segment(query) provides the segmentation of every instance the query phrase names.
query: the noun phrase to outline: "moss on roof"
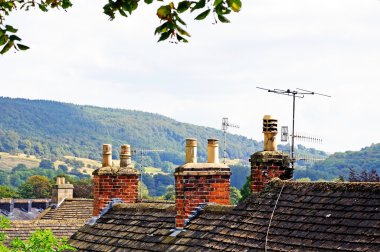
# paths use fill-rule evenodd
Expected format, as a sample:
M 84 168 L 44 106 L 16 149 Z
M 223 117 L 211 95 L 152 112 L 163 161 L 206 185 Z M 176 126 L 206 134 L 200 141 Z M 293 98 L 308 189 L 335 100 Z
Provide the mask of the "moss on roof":
M 265 187 L 261 193 L 267 193 L 265 192 L 276 190 L 280 188 L 285 184 L 285 187 L 288 188 L 290 187 L 296 190 L 313 191 L 331 192 L 338 191 L 358 192 L 362 191 L 375 192 L 380 192 L 380 182 L 302 182 L 286 180 L 281 180 L 277 178 L 271 180 Z
M 162 211 L 175 211 L 175 206 L 174 204 L 154 203 L 118 203 L 120 204 L 115 204 L 113 207 L 113 209 L 118 210 L 124 209 L 133 210 L 139 210 L 150 209 Z

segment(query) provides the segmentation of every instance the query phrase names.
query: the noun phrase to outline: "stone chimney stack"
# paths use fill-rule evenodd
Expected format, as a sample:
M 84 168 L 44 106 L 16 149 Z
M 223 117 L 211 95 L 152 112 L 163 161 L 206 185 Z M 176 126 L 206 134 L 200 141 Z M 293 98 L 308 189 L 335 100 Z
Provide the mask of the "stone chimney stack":
M 109 144 L 103 144 L 103 166 L 97 169 L 93 172 L 94 188 L 94 201 L 93 216 L 98 216 L 103 209 L 114 199 L 120 199 L 126 203 L 135 203 L 138 199 L 138 187 L 139 175 L 138 171 L 133 168 L 131 162 L 131 153 L 129 145 L 121 145 L 120 166 L 112 166 L 112 146 Z
M 220 142 L 216 139 L 208 139 L 208 163 L 219 163 L 219 146 L 218 142 Z
M 264 146 L 264 150 L 253 154 L 250 159 L 251 165 L 251 186 L 252 192 L 259 192 L 263 189 L 265 184 L 273 178 L 287 179 L 291 179 L 293 176 L 293 168 L 290 167 L 290 160 L 289 155 L 283 152 L 277 151 L 276 137 L 277 133 L 277 120 L 269 115 L 265 115 L 263 119 Z
M 74 187 L 73 185 L 68 183 L 67 185 L 65 182 L 65 177 L 57 177 L 56 180 L 56 184 L 52 186 L 52 199 L 51 203 L 54 204 L 59 204 L 63 200 L 66 198 L 73 198 L 73 191 Z
M 211 142 L 212 144 L 210 149 L 212 154 L 210 160 L 210 151 L 209 154 L 209 163 L 204 163 L 186 162 L 185 164 L 176 168 L 174 174 L 175 178 L 176 202 L 176 229 L 183 229 L 186 225 L 190 216 L 198 208 L 200 204 L 207 203 L 214 203 L 224 205 L 228 205 L 230 200 L 230 168 L 224 164 L 218 164 L 218 155 L 214 154 L 218 151 L 217 144 L 217 140 L 213 139 Z M 186 152 L 188 152 L 188 140 L 186 143 Z M 189 161 L 188 156 L 186 154 L 186 161 Z M 192 143 L 197 140 L 192 139 Z
M 193 138 L 189 138 L 187 139 L 186 140 L 186 156 L 185 163 L 197 163 L 197 140 Z

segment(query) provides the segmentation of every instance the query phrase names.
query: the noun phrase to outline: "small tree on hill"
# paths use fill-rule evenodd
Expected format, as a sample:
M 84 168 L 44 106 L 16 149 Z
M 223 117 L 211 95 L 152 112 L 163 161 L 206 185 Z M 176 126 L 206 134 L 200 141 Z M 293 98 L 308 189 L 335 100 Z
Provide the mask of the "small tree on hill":
M 243 186 L 240 191 L 241 195 L 241 197 L 240 201 L 242 201 L 248 197 L 252 192 L 251 187 L 251 176 L 247 176 L 245 184 Z
M 233 205 L 237 205 L 240 201 L 242 197 L 242 196 L 239 190 L 235 187 L 230 187 L 230 204 Z
M 45 159 L 41 160 L 41 161 L 39 165 L 40 168 L 49 169 L 55 169 L 54 164 L 52 161 Z
M 50 197 L 51 189 L 51 185 L 48 178 L 44 176 L 36 175 L 29 177 L 26 182 L 21 185 L 18 190 L 19 193 L 22 198 L 46 198 Z
M 17 192 L 18 191 L 16 191 L 9 187 L 4 185 L 1 185 L 0 188 L 0 198 L 18 198 L 19 196 Z
M 369 173 L 368 171 L 364 169 L 360 174 L 357 174 L 356 170 L 352 169 L 354 168 L 349 168 L 349 181 L 352 182 L 380 182 L 380 178 L 376 170 L 374 169 L 372 169 Z

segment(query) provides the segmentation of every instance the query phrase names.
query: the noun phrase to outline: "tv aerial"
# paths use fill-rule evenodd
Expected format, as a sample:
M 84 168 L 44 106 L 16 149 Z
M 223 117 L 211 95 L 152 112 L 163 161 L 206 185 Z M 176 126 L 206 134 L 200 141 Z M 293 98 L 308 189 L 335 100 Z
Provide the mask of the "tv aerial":
M 143 177 L 143 173 L 144 169 L 143 165 L 143 161 L 144 155 L 145 157 L 147 153 L 158 152 L 162 152 L 166 150 L 160 149 L 136 149 L 131 151 L 132 155 L 139 155 L 140 157 L 140 188 L 139 197 L 141 201 L 142 199 L 142 193 Z
M 317 95 L 331 98 L 331 96 L 324 94 L 306 90 L 298 88 L 295 89 L 297 90 L 293 90 L 287 89 L 288 90 L 276 89 L 268 89 L 260 87 L 256 87 L 259 89 L 264 90 L 270 93 L 272 93 L 289 96 L 293 97 L 293 105 L 292 124 L 291 145 L 291 159 L 292 167 L 294 168 L 295 157 L 294 148 L 295 130 L 295 104 L 296 98 L 304 98 L 306 94 L 307 95 Z M 281 133 L 281 137 L 285 138 L 285 135 L 284 137 Z
M 222 130 L 224 133 L 224 148 L 223 159 L 223 163 L 226 164 L 226 159 L 227 155 L 226 150 L 227 141 L 226 137 L 227 135 L 227 131 L 229 127 L 236 128 L 240 128 L 239 125 L 236 125 L 229 122 L 227 117 L 223 117 L 225 118 L 222 118 Z

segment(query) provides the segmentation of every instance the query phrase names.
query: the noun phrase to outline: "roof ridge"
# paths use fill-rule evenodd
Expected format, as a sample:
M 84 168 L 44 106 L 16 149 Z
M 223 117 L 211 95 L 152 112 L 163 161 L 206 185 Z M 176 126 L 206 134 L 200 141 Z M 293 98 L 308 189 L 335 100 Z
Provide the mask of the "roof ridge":
M 354 192 L 359 191 L 357 192 L 363 191 L 380 192 L 380 182 L 302 182 L 291 180 L 283 180 L 276 178 L 268 182 L 264 188 L 260 193 L 265 193 L 280 189 L 284 183 L 286 188 L 290 187 L 297 190 L 318 191 L 322 192 L 331 191 L 347 191 Z

